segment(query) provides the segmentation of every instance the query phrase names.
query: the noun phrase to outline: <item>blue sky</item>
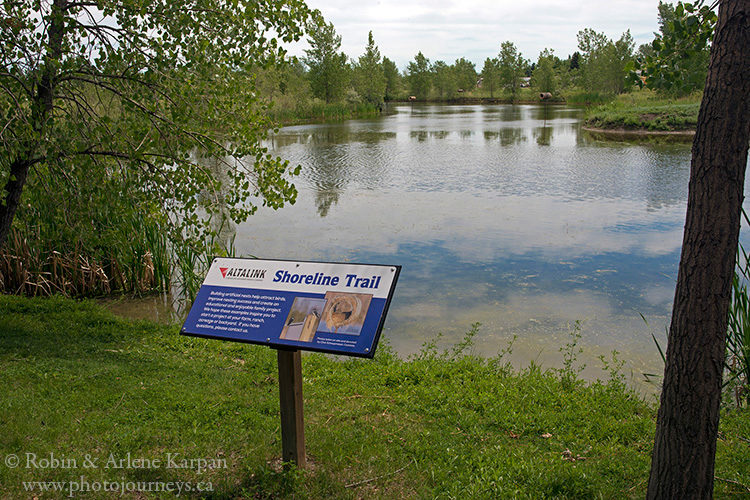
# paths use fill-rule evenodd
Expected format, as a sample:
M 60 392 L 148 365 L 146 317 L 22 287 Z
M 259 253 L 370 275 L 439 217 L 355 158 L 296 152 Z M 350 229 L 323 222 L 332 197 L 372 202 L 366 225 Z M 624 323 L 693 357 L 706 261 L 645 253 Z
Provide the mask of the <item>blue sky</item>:
M 552 48 L 559 57 L 565 58 L 577 49 L 577 32 L 585 28 L 591 28 L 617 40 L 629 28 L 637 46 L 653 40 L 653 32 L 658 31 L 657 14 L 658 0 L 557 1 L 535 0 L 457 0 L 389 0 L 354 2 L 350 0 L 307 0 L 308 6 L 320 10 L 327 21 L 332 22 L 342 39 L 342 49 L 349 57 L 356 58 L 364 52 L 368 33 L 371 29 L 382 55 L 394 60 L 401 70 L 421 50 L 431 62 L 442 60 L 449 63 L 460 57 L 465 57 L 475 63 L 479 71 L 485 59 L 497 55 L 501 42 L 511 40 L 526 58 L 536 60 L 541 49 Z M 302 57 L 306 44 L 302 43 L 289 48 L 291 53 Z

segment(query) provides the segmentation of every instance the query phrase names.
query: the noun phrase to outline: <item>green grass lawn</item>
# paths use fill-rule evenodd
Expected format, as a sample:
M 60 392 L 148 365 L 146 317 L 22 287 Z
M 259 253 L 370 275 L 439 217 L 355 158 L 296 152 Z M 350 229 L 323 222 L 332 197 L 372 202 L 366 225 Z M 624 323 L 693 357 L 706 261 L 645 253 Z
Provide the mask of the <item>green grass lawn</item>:
M 65 498 L 69 492 L 27 492 L 23 481 L 70 481 L 93 487 L 106 481 L 122 486 L 171 483 L 174 492 L 125 492 L 124 498 L 173 498 L 178 484 L 205 491 L 179 491 L 186 498 L 642 498 L 645 493 L 654 428 L 655 407 L 626 389 L 619 376 L 608 382 L 586 384 L 575 379 L 573 370 L 545 370 L 535 367 L 513 372 L 501 359 L 482 360 L 458 350 L 444 353 L 428 347 L 418 357 L 401 361 L 382 344 L 374 360 L 340 359 L 318 354 L 303 354 L 306 441 L 310 468 L 284 471 L 278 464 L 281 448 L 275 351 L 262 347 L 178 336 L 178 327 L 118 319 L 93 303 L 59 298 L 31 299 L 1 296 L 0 311 L 0 498 Z M 741 498 L 750 482 L 750 418 L 746 409 L 723 412 L 716 468 L 716 498 Z M 84 498 L 122 498 L 119 491 L 100 491 L 73 494 Z

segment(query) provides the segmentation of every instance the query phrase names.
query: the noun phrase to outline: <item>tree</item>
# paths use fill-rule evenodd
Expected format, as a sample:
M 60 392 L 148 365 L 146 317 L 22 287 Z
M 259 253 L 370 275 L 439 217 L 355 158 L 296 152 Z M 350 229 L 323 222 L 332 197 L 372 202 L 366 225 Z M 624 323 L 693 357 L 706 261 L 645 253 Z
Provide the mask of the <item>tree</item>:
M 415 57 L 414 61 L 410 62 L 407 67 L 407 75 L 411 93 L 422 101 L 428 97 L 431 85 L 431 76 L 429 60 L 420 51 Z
M 451 67 L 451 71 L 453 75 L 454 82 L 458 89 L 462 89 L 468 91 L 473 90 L 477 81 L 477 74 L 474 63 L 471 62 L 464 58 L 458 58 Z
M 579 69 L 580 65 L 580 54 L 577 50 L 576 52 L 574 52 L 570 58 L 569 69 L 570 71 L 574 70 Z
M 255 86 L 259 96 L 267 100 L 269 105 L 271 105 L 285 96 L 300 101 L 310 98 L 309 82 L 307 80 L 306 70 L 302 62 L 296 57 L 292 57 L 282 63 L 274 66 L 264 68 L 260 67 L 255 69 Z
M 582 83 L 586 90 L 612 94 L 623 93 L 628 75 L 628 65 L 632 61 L 634 44 L 631 34 L 627 31 L 616 41 L 612 41 L 603 34 L 587 28 L 578 33 L 578 46 L 581 53 L 579 64 L 582 70 Z
M 337 35 L 333 23 L 326 23 L 322 16 L 318 12 L 308 27 L 308 42 L 311 48 L 305 51 L 306 56 L 303 60 L 309 69 L 309 78 L 312 92 L 314 96 L 324 100 L 328 103 L 335 102 L 341 99 L 348 83 L 349 72 L 347 55 L 339 51 L 341 44 L 341 36 Z
M 38 2 L 4 2 L 0 20 L 3 35 L 0 39 L 0 110 L 0 246 L 4 245 L 28 179 L 65 179 L 73 196 L 79 179 L 93 183 L 127 179 L 127 185 L 141 193 L 162 211 L 174 215 L 172 222 L 177 229 L 196 225 L 198 192 L 215 197 L 224 192 L 233 219 L 242 220 L 256 209 L 253 199 L 275 208 L 295 199 L 295 188 L 284 178 L 288 163 L 270 156 L 260 143 L 272 125 L 265 116 L 263 105 L 256 99 L 252 75 L 254 67 L 273 65 L 284 56 L 276 38 L 289 42 L 299 39 L 310 12 L 301 0 L 272 0 L 221 2 L 214 0 L 171 2 L 166 0 L 102 2 L 55 0 Z M 195 161 L 199 154 L 228 159 L 223 176 L 214 175 Z
M 482 87 L 490 92 L 490 98 L 494 97 L 494 91 L 498 86 L 500 78 L 500 66 L 497 58 L 486 58 L 481 74 L 482 78 Z
M 401 83 L 401 76 L 395 62 L 384 56 L 382 64 L 385 80 L 385 100 L 392 100 L 399 94 Z
M 646 86 L 661 92 L 677 95 L 684 95 L 702 88 L 706 78 L 709 56 L 709 42 L 713 33 L 717 15 L 701 1 L 694 4 L 678 2 L 677 6 L 660 2 L 658 7 L 660 31 L 648 48 L 641 50 L 634 66 L 638 73 L 631 73 L 632 80 L 641 86 Z
M 498 60 L 500 76 L 500 82 L 503 88 L 511 94 L 511 97 L 514 101 L 520 89 L 522 79 L 525 74 L 526 61 L 518 51 L 514 44 L 509 41 L 501 43 L 501 49 L 498 55 Z
M 710 56 L 710 63 L 693 144 L 686 221 L 667 350 L 665 370 L 656 430 L 647 498 L 712 498 L 714 467 L 729 307 L 739 233 L 744 181 L 750 135 L 750 65 L 750 1 L 720 1 L 718 20 Z
M 554 67 L 555 61 L 555 57 L 551 49 L 544 49 L 540 54 L 531 78 L 531 85 L 541 92 L 548 92 L 554 94 L 557 90 L 557 79 Z
M 355 71 L 355 88 L 364 101 L 374 105 L 379 106 L 384 100 L 386 85 L 386 81 L 384 71 L 380 61 L 381 57 L 378 48 L 374 42 L 372 31 L 370 31 L 368 37 L 368 42 L 365 53 L 359 59 Z
M 433 80 L 432 86 L 436 89 L 440 98 L 444 98 L 453 94 L 453 93 L 457 87 L 456 86 L 453 73 L 450 67 L 443 61 L 437 61 L 432 65 L 431 69 Z

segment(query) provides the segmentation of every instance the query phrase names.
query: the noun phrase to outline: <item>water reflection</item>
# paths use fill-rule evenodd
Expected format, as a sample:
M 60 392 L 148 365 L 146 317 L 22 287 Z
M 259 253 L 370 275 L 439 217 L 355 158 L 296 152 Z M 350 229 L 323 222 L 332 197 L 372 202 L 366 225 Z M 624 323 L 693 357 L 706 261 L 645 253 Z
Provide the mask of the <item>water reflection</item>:
M 513 334 L 518 334 L 517 361 L 537 359 L 554 363 L 572 321 L 583 320 L 583 338 L 591 354 L 605 354 L 614 348 L 628 355 L 634 368 L 660 363 L 649 333 L 662 331 L 669 314 L 680 245 L 690 156 L 689 144 L 607 142 L 579 130 L 580 109 L 552 105 L 446 106 L 414 105 L 397 107 L 394 113 L 380 119 L 282 129 L 274 139 L 275 152 L 303 167 L 298 204 L 277 212 L 263 212 L 249 221 L 254 231 L 239 231 L 238 244 L 246 252 L 265 257 L 403 264 L 404 268 L 386 327 L 386 336 L 401 354 L 413 353 L 425 341 L 442 331 L 447 342 L 458 341 L 475 320 L 484 323 L 476 348 L 479 354 L 494 355 Z M 649 320 L 651 330 L 644 325 L 640 313 Z
M 428 137 L 428 132 L 426 131 L 413 131 L 410 133 L 410 137 L 417 140 L 417 141 L 422 142 L 426 141 Z
M 548 127 L 537 127 L 533 129 L 533 135 L 535 139 L 537 144 L 541 146 L 549 146 L 551 143 L 553 132 L 553 127 Z
M 325 217 L 332 206 L 338 202 L 339 197 L 341 190 L 345 188 L 349 181 L 350 172 L 345 163 L 330 155 L 325 148 L 316 143 L 310 150 L 308 168 L 309 166 L 309 179 L 313 182 L 317 211 L 321 217 Z
M 487 120 L 493 122 L 499 120 L 507 124 L 511 122 L 523 120 L 524 113 L 527 109 L 526 107 L 509 105 L 511 106 L 506 106 L 494 107 L 490 106 L 486 107 L 484 111 Z
M 649 333 L 662 334 L 669 315 L 682 235 L 690 155 L 689 143 L 604 141 L 579 129 L 580 109 L 552 105 L 444 106 L 414 104 L 396 107 L 394 113 L 377 119 L 283 128 L 268 142 L 275 153 L 304 168 L 296 183 L 299 192 L 298 203 L 278 211 L 262 210 L 237 229 L 238 252 L 268 258 L 401 264 L 403 269 L 384 334 L 399 353 L 407 355 L 442 331 L 447 342 L 457 342 L 476 320 L 483 324 L 475 349 L 478 354 L 495 355 L 515 333 L 519 336 L 514 353 L 520 365 L 532 360 L 555 363 L 572 322 L 582 319 L 584 348 L 591 357 L 617 349 L 629 360 L 634 373 L 658 369 L 660 361 Z M 639 314 L 649 319 L 647 328 Z

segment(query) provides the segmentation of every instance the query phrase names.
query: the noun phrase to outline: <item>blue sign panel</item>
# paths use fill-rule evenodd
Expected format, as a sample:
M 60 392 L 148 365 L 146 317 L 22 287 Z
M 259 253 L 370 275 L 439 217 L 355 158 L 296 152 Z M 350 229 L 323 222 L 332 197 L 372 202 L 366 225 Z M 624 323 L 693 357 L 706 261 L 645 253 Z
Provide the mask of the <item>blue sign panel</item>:
M 219 258 L 214 260 L 192 306 L 180 333 L 187 335 L 235 341 L 364 357 L 373 357 L 400 270 L 398 266 Z

